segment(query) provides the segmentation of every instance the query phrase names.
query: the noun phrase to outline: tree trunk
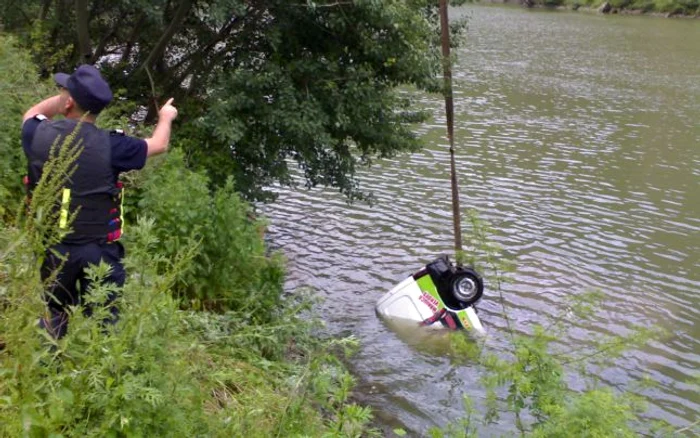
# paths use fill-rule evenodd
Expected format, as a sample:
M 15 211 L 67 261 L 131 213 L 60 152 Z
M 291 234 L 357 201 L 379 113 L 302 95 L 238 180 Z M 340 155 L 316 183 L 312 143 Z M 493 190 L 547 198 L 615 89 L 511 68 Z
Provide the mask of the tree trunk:
M 88 0 L 76 0 L 76 17 L 79 57 L 80 57 L 79 62 L 82 63 L 89 62 L 92 58 L 92 50 L 89 31 L 89 21 Z
M 182 0 L 172 20 L 157 43 L 141 66 L 141 68 L 147 67 L 157 62 L 158 59 L 162 56 L 170 41 L 177 31 L 179 31 L 192 5 L 192 0 Z
M 107 45 L 114 36 L 119 25 L 118 23 L 113 26 L 108 33 L 101 39 L 96 48 L 90 59 L 90 62 L 93 63 L 97 62 L 103 55 Z
M 121 58 L 121 62 L 124 63 L 129 62 L 129 58 L 130 58 L 133 47 L 137 40 L 140 34 L 142 27 L 146 20 L 146 14 L 142 13 L 139 17 L 134 26 L 131 33 L 128 38 L 126 46 Z
M 39 16 L 39 20 L 41 21 L 45 21 L 48 15 L 51 5 L 51 0 L 44 0 L 41 7 Z

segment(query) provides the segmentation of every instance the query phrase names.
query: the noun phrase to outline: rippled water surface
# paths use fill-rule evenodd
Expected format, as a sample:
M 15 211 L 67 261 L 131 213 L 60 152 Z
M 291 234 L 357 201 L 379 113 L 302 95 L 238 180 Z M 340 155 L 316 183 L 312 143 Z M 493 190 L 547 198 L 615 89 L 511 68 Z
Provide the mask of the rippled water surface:
M 700 26 L 700 20 L 673 20 L 643 17 L 608 17 L 579 13 L 529 11 L 517 8 L 474 6 L 452 12 L 470 15 L 469 37 L 455 69 L 456 139 L 463 208 L 475 208 L 497 231 L 496 239 L 518 263 L 513 283 L 504 288 L 515 325 L 520 332 L 563 311 L 565 297 L 599 287 L 607 298 L 592 322 L 570 321 L 574 327 L 568 344 L 583 345 L 591 333 L 624 334 L 633 324 L 658 325 L 670 331 L 671 337 L 624 356 L 619 367 L 603 374 L 605 381 L 620 387 L 647 374 L 660 385 L 649 392 L 649 415 L 681 427 L 699 419 L 700 396 L 688 382 L 700 369 Z M 326 299 L 322 309 L 332 334 L 356 334 L 363 346 L 351 365 L 361 380 L 362 400 L 375 405 L 381 423 L 403 427 L 416 436 L 460 414 L 462 393 L 482 400 L 477 366 L 451 363 L 445 339 L 387 326 L 374 315 L 374 302 L 395 284 L 439 253 L 450 253 L 452 243 L 448 145 L 444 136 L 443 104 L 439 96 L 417 96 L 418 104 L 434 110 L 434 120 L 417 128 L 428 144 L 424 151 L 381 163 L 362 175 L 364 188 L 375 193 L 378 203 L 371 208 L 362 204 L 348 206 L 343 198 L 330 191 L 281 192 L 278 202 L 264 208 L 271 221 L 270 238 L 289 257 L 289 289 L 310 284 Z M 494 294 L 488 291 L 478 307 L 493 349 L 505 348 L 504 326 Z M 508 432 L 508 425 L 500 425 L 491 431 Z

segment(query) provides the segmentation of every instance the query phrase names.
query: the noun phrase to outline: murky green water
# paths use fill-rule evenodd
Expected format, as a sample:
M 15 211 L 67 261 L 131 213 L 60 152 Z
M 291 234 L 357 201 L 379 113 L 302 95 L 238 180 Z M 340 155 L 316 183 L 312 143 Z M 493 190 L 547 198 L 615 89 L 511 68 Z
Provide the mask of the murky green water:
M 599 287 L 608 297 L 593 322 L 570 321 L 575 328 L 567 342 L 575 346 L 584 344 L 592 333 L 624 333 L 633 324 L 658 325 L 671 331 L 671 337 L 624 356 L 619 367 L 602 374 L 607 383 L 622 388 L 633 379 L 648 375 L 660 385 L 650 392 L 649 417 L 665 419 L 680 427 L 698 419 L 700 396 L 688 382 L 700 368 L 700 27 L 700 20 L 672 20 L 643 17 L 608 17 L 578 13 L 532 11 L 516 8 L 474 6 L 454 12 L 470 14 L 469 40 L 455 69 L 456 132 L 463 207 L 476 208 L 499 232 L 497 239 L 517 262 L 515 281 L 504 290 L 516 325 L 521 331 L 563 310 L 565 297 Z M 311 284 L 327 299 L 323 309 L 331 332 L 356 335 L 364 345 L 352 364 L 362 381 L 363 399 L 377 406 L 380 421 L 402 426 L 416 435 L 461 413 L 461 394 L 471 394 L 479 403 L 478 367 L 450 363 L 445 340 L 393 330 L 375 317 L 374 302 L 393 285 L 439 253 L 449 253 L 452 241 L 448 149 L 444 134 L 443 104 L 438 96 L 426 96 L 419 103 L 436 111 L 434 121 L 419 128 L 429 146 L 422 152 L 383 163 L 365 174 L 364 187 L 376 194 L 378 206 L 349 205 L 333 192 L 282 192 L 278 202 L 266 208 L 272 221 L 271 238 L 289 256 L 289 288 Z M 479 307 L 492 349 L 504 346 L 504 326 L 495 297 L 487 292 Z M 511 430 L 505 423 L 489 430 L 495 433 Z

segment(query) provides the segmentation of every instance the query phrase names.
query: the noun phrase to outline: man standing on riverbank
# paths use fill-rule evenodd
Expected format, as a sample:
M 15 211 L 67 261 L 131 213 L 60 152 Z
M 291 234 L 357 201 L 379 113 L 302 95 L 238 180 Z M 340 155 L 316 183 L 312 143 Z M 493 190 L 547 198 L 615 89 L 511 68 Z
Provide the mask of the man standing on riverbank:
M 73 74 L 57 73 L 54 78 L 60 90 L 59 94 L 37 103 L 24 114 L 22 130 L 22 145 L 28 161 L 28 187 L 30 194 L 39 182 L 52 145 L 57 141 L 60 146 L 68 135 L 76 134 L 73 145 L 79 144 L 82 149 L 75 163 L 74 172 L 63 187 L 60 205 L 59 228 L 67 228 L 67 219 L 77 211 L 70 231 L 59 244 L 47 249 L 46 256 L 41 268 L 41 279 L 46 280 L 58 269 L 56 278 L 45 297 L 48 309 L 47 315 L 40 323 L 55 338 L 61 338 L 67 331 L 68 307 L 82 304 L 82 296 L 90 287 L 85 271 L 88 266 L 104 262 L 112 268 L 105 281 L 121 287 L 127 278 L 122 262 L 125 250 L 119 241 L 122 228 L 122 187 L 118 179 L 120 172 L 143 168 L 148 157 L 167 151 L 170 139 L 172 122 L 177 116 L 177 110 L 172 104 L 172 97 L 159 111 L 159 119 L 151 137 L 146 139 L 133 138 L 117 131 L 107 132 L 95 127 L 96 116 L 111 102 L 113 96 L 109 86 L 94 66 L 80 65 Z M 118 314 L 115 306 L 109 306 L 113 323 L 117 320 Z M 108 298 L 108 306 L 117 298 L 115 293 Z M 53 120 L 56 115 L 63 115 L 65 119 Z M 86 308 L 86 313 L 90 314 L 92 309 Z

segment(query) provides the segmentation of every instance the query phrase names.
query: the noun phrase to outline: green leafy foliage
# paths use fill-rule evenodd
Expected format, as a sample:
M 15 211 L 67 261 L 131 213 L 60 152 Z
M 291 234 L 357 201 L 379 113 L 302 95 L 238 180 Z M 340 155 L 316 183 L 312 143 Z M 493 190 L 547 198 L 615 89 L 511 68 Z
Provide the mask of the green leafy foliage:
M 320 3 L 304 5 L 287 2 L 272 7 L 276 19 L 266 30 L 254 51 L 245 52 L 236 60 L 237 68 L 228 69 L 217 75 L 209 111 L 203 118 L 197 147 L 190 150 L 197 163 L 204 163 L 217 180 L 223 180 L 232 170 L 243 192 L 255 198 L 265 198 L 261 187 L 272 183 L 295 184 L 289 168 L 289 158 L 300 168 L 306 187 L 322 185 L 336 187 L 351 199 L 364 197 L 354 177 L 357 166 L 371 163 L 372 159 L 417 149 L 421 145 L 406 125 L 425 116 L 410 109 L 410 101 L 392 92 L 396 85 L 411 84 L 436 90 L 437 57 L 431 54 L 432 26 L 419 7 L 408 7 L 405 2 L 384 2 L 358 1 L 325 5 Z M 232 155 L 234 163 L 226 164 Z M 260 59 L 270 60 L 261 64 Z
M 168 292 L 177 277 L 177 272 L 194 254 L 186 251 L 171 261 L 155 253 L 154 220 L 144 220 L 132 229 L 126 268 L 132 273 L 117 302 L 121 317 L 117 325 L 104 327 L 100 322 L 108 311 L 98 306 L 92 317 L 85 317 L 79 308 L 72 309 L 68 335 L 56 342 L 35 324 L 44 307 L 40 297 L 43 286 L 39 280 L 31 246 L 26 244 L 26 230 L 9 227 L 0 229 L 0 295 L 3 311 L 0 317 L 0 331 L 4 348 L 0 353 L 0 433 L 4 436 L 244 436 L 367 436 L 371 431 L 366 426 L 371 417 L 369 410 L 349 403 L 350 386 L 353 381 L 337 359 L 329 354 L 340 341 L 328 342 L 310 334 L 318 322 L 311 316 L 312 302 L 300 295 L 269 311 L 275 315 L 268 323 L 252 325 L 242 312 L 218 314 L 181 311 L 178 302 Z M 87 296 L 86 303 L 103 303 L 112 287 L 97 283 Z M 107 273 L 105 264 L 94 268 L 90 275 L 97 281 Z M 169 263 L 171 270 L 159 273 L 158 264 Z
M 96 304 L 96 311 L 88 319 L 78 307 L 71 309 L 70 330 L 65 338 L 57 341 L 37 326 L 37 317 L 47 312 L 41 296 L 53 277 L 43 282 L 38 277 L 38 267 L 46 250 L 59 241 L 62 234 L 51 231 L 58 229 L 59 216 L 53 207 L 82 146 L 73 144 L 74 138 L 68 136 L 63 144 L 52 147 L 51 158 L 44 166 L 42 179 L 34 191 L 27 213 L 16 226 L 4 227 L 0 259 L 3 311 L 0 320 L 3 348 L 0 354 L 0 372 L 4 377 L 0 390 L 4 404 L 0 409 L 4 436 L 53 436 L 60 434 L 83 436 L 160 435 L 170 430 L 199 431 L 206 426 L 202 418 L 196 418 L 191 408 L 198 403 L 189 393 L 197 387 L 178 386 L 174 375 L 183 375 L 177 348 L 172 341 L 178 338 L 175 301 L 167 292 L 171 278 L 168 274 L 157 277 L 152 274 L 154 268 L 141 270 L 142 283 L 129 283 L 135 286 L 144 286 L 150 277 L 152 286 L 151 296 L 144 296 L 144 287 L 124 290 L 124 300 L 119 303 L 123 317 L 116 327 L 104 327 L 101 323 L 109 313 L 103 304 L 115 287 L 99 281 L 108 274 L 106 265 L 95 266 L 88 274 L 95 286 L 86 294 L 85 305 Z M 134 253 L 142 265 L 146 265 L 144 257 L 149 257 L 147 242 Z M 149 237 L 137 229 L 136 237 Z M 177 401 L 168 403 L 168 396 L 176 397 Z M 183 261 L 190 255 L 182 252 Z
M 157 225 L 154 232 L 158 239 L 155 249 L 159 253 L 171 258 L 189 247 L 195 247 L 193 259 L 178 272 L 178 277 L 172 289 L 187 304 L 195 308 L 221 309 L 234 309 L 247 313 L 251 320 L 259 321 L 268 320 L 267 312 L 278 305 L 283 276 L 282 259 L 278 254 L 268 257 L 261 235 L 264 229 L 264 222 L 256 219 L 251 207 L 236 194 L 232 179 L 211 192 L 209 178 L 202 172 L 191 171 L 185 165 L 183 153 L 175 151 L 147 172 L 140 181 L 142 193 L 137 196 L 137 211 L 143 212 L 153 218 Z
M 224 185 L 231 175 L 237 182 L 237 188 L 247 199 L 269 199 L 273 195 L 264 188 L 274 183 L 296 185 L 297 166 L 304 186 L 334 186 L 350 199 L 367 198 L 355 177 L 357 167 L 371 164 L 375 159 L 415 150 L 421 145 L 408 124 L 427 118 L 427 114 L 414 110 L 408 97 L 395 92 L 396 86 L 411 86 L 439 92 L 437 77 L 441 69 L 437 0 L 337 1 L 268 0 L 255 3 L 237 0 L 124 1 L 101 2 L 79 1 L 72 8 L 64 1 L 26 0 L 17 14 L 13 0 L 3 4 L 2 22 L 7 30 L 16 33 L 30 50 L 44 75 L 57 70 L 71 70 L 75 64 L 99 61 L 102 72 L 122 97 L 148 108 L 147 121 L 155 119 L 154 102 L 173 96 L 180 110 L 177 143 L 200 169 L 206 169 L 211 185 Z M 463 32 L 465 22 L 454 22 L 453 32 Z
M 35 80 L 27 79 L 37 77 L 36 69 L 27 54 L 17 49 L 16 39 L 0 35 L 0 75 L 3 79 L 0 83 L 0 94 L 3 98 L 0 102 L 0 158 L 0 202 L 0 219 L 8 220 L 14 217 L 17 213 L 15 200 L 20 198 L 24 192 L 22 178 L 26 173 L 26 162 L 21 144 L 21 134 L 22 116 L 26 110 L 48 92 L 48 86 Z
M 335 355 L 357 344 L 351 339 L 329 340 L 319 336 L 320 323 L 314 315 L 315 301 L 301 292 L 282 298 L 282 267 L 278 258 L 266 256 L 259 223 L 249 217 L 252 209 L 234 191 L 230 181 L 212 193 L 205 175 L 186 170 L 180 153 L 143 172 L 128 175 L 136 187 L 133 206 L 143 201 L 145 216 L 127 223 L 126 266 L 129 277 L 116 302 L 121 317 L 115 325 L 102 324 L 109 313 L 103 305 L 115 286 L 101 283 L 109 268 L 103 264 L 90 269 L 93 286 L 84 296 L 84 303 L 94 305 L 93 315 L 86 316 L 81 307 L 71 308 L 68 335 L 57 341 L 37 326 L 38 319 L 47 311 L 42 295 L 55 276 L 41 282 L 38 269 L 47 248 L 59 241 L 55 203 L 82 145 L 72 145 L 70 137 L 64 144 L 55 146 L 28 207 L 12 179 L 0 179 L 3 207 L 22 214 L 0 216 L 0 436 L 59 437 L 186 436 L 376 436 L 368 426 L 371 412 L 350 402 L 352 379 Z M 1 37 L 0 67 L 27 62 L 27 77 L 14 79 L 6 105 L 23 109 L 7 116 L 11 124 L 0 127 L 3 139 L 0 157 L 4 172 L 21 174 L 11 160 L 22 160 L 18 124 L 35 87 L 31 66 L 9 39 Z M 215 307 L 218 313 L 182 309 L 182 298 L 200 292 L 205 295 L 184 301 L 199 309 Z M 185 224 L 176 242 L 163 226 Z M 115 113 L 102 115 L 101 122 L 121 123 L 125 120 Z M 191 216 L 184 207 L 192 203 L 204 210 L 203 216 Z M 216 300 L 213 292 L 191 287 L 206 282 L 222 298 Z

